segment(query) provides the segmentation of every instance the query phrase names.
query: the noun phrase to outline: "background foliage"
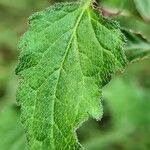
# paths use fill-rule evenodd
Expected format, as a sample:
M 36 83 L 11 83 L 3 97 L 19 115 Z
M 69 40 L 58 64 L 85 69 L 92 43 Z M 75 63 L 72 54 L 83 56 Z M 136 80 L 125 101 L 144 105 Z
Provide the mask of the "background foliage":
M 149 150 L 150 148 L 150 93 L 150 72 L 149 67 L 150 63 L 149 59 L 142 60 L 129 65 L 124 75 L 120 73 L 104 88 L 104 98 L 103 102 L 104 108 L 104 115 L 101 121 L 90 120 L 82 125 L 78 130 L 78 137 L 87 150 Z M 19 108 L 16 104 L 15 99 L 15 93 L 18 80 L 14 73 L 14 69 L 16 65 L 18 53 L 17 47 L 17 43 L 21 35 L 26 31 L 28 26 L 26 17 L 27 18 L 34 12 L 41 10 L 58 1 L 54 0 L 53 1 L 43 0 L 15 0 L 12 2 L 9 0 L 0 0 L 0 148 L 4 150 L 13 150 L 26 149 L 26 141 L 22 127 L 19 121 Z M 126 54 L 130 55 L 134 49 L 137 56 L 139 51 L 146 53 L 150 50 L 150 0 L 102 0 L 98 2 L 100 5 L 95 9 L 101 10 L 104 15 L 108 17 L 113 18 L 119 22 L 123 30 L 129 41 L 126 46 L 126 50 L 131 50 Z M 128 30 L 134 32 L 134 36 L 129 34 L 128 35 Z

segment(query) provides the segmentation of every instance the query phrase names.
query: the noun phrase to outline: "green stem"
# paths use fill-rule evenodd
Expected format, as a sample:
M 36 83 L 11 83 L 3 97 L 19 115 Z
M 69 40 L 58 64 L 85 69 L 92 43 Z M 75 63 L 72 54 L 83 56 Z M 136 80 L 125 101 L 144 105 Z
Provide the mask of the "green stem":
M 85 7 L 87 7 L 94 3 L 94 0 L 81 0 L 82 5 Z

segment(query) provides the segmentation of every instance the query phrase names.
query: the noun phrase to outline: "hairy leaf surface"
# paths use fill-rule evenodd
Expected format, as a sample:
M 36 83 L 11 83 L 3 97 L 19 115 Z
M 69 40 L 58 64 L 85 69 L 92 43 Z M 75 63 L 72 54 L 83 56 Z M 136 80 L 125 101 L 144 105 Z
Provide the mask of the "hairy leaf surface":
M 101 88 L 110 81 L 112 75 L 118 70 L 122 70 L 126 65 L 126 59 L 122 50 L 122 46 L 124 45 L 124 38 L 116 22 L 111 21 L 104 18 L 98 13 L 92 10 L 90 5 L 90 1 L 86 1 L 85 4 L 81 3 L 64 3 L 55 5 L 42 12 L 35 14 L 29 19 L 30 23 L 30 27 L 21 40 L 19 46 L 21 50 L 20 57 L 20 62 L 16 70 L 17 75 L 19 75 L 21 79 L 17 94 L 17 100 L 21 106 L 22 112 L 22 120 L 27 136 L 29 144 L 31 150 L 75 150 L 82 149 L 82 146 L 78 143 L 75 132 L 79 125 L 91 116 L 96 119 L 100 119 L 102 115 L 102 109 L 100 101 L 101 95 Z

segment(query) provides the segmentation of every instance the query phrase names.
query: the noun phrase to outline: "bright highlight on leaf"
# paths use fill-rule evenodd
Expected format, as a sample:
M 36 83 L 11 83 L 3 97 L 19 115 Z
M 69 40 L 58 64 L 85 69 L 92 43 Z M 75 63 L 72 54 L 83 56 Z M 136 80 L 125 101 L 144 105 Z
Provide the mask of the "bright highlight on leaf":
M 113 74 L 118 70 L 122 70 L 126 65 L 126 59 L 122 50 L 122 46 L 124 45 L 124 38 L 116 22 L 103 18 L 99 13 L 92 10 L 90 1 L 84 4 L 76 3 L 67 3 L 57 4 L 42 12 L 40 12 L 30 17 L 30 27 L 21 40 L 19 44 L 20 52 L 20 62 L 16 70 L 16 74 L 20 76 L 21 80 L 17 94 L 17 100 L 21 107 L 22 115 L 22 120 L 27 136 L 29 145 L 31 150 L 78 150 L 83 147 L 79 144 L 75 134 L 76 129 L 90 116 L 96 119 L 100 119 L 102 115 L 102 108 L 100 100 L 102 87 L 109 82 Z

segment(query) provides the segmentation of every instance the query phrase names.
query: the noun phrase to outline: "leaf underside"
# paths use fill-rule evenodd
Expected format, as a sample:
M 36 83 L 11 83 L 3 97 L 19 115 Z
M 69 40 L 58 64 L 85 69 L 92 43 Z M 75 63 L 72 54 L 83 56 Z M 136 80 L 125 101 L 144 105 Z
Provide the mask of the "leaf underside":
M 122 46 L 124 45 L 124 38 L 116 22 L 111 21 L 104 18 L 98 13 L 92 10 L 90 6 L 82 5 L 79 3 L 60 3 L 62 4 L 57 4 L 42 12 L 38 13 L 29 18 L 30 26 L 28 32 L 26 32 L 19 43 L 20 55 L 20 62 L 16 70 L 16 74 L 20 76 L 21 80 L 18 89 L 17 96 L 17 100 L 21 107 L 21 119 L 25 129 L 28 140 L 29 146 L 31 150 L 78 150 L 82 148 L 76 137 L 75 130 L 90 116 L 97 119 L 100 119 L 102 115 L 102 109 L 100 100 L 102 87 L 109 82 L 113 74 L 118 70 L 122 70 L 126 65 L 126 59 L 122 50 Z

